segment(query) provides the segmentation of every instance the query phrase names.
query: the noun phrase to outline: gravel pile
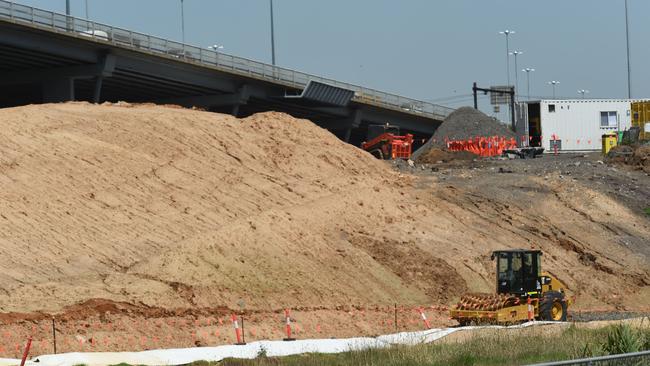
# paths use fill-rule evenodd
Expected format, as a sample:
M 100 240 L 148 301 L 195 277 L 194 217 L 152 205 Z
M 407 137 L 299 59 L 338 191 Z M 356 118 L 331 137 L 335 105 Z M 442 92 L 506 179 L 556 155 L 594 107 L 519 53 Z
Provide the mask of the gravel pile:
M 450 114 L 437 129 L 432 138 L 413 154 L 413 160 L 417 159 L 421 154 L 424 154 L 432 148 L 441 148 L 445 147 L 445 139 L 452 140 L 467 139 L 480 136 L 488 137 L 493 136 L 515 137 L 515 134 L 504 124 L 498 120 L 483 113 L 471 107 L 462 107 Z

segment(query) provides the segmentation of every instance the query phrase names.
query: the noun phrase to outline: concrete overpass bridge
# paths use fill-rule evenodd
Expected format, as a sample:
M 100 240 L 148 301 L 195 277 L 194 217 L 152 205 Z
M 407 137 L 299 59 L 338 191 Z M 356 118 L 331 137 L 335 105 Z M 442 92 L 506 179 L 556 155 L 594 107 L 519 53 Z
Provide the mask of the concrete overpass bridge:
M 49 11 L 0 0 L 0 107 L 75 100 L 95 102 L 118 101 L 166 103 L 200 107 L 211 111 L 227 113 L 242 117 L 263 111 L 275 110 L 311 120 L 355 145 L 365 138 L 368 124 L 395 124 L 419 138 L 428 138 L 452 109 L 372 89 L 320 77 L 239 57 Z

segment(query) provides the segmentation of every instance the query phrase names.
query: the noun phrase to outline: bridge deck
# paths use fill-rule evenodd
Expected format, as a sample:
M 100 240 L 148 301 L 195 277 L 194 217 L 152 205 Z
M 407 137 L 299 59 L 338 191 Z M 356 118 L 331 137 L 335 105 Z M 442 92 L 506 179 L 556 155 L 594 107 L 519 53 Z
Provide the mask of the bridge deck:
M 357 130 L 363 124 L 391 122 L 414 132 L 429 134 L 453 110 L 442 106 L 239 57 L 116 27 L 49 11 L 0 0 L 0 51 L 0 73 L 2 85 L 25 85 L 37 82 L 43 86 L 43 100 L 48 101 L 48 94 L 61 94 L 67 87 L 65 83 L 51 84 L 52 75 L 72 80 L 72 99 L 122 100 L 139 99 L 130 95 L 134 87 L 140 88 L 137 95 L 149 101 L 197 105 L 216 110 L 224 106 L 235 107 L 236 113 L 252 113 L 258 110 L 278 109 L 312 119 L 333 130 L 346 129 L 346 124 Z M 352 91 L 350 105 L 335 106 L 288 98 L 299 95 L 311 81 L 322 83 L 339 90 Z M 0 105 L 12 105 L 12 100 L 2 101 L 0 96 Z

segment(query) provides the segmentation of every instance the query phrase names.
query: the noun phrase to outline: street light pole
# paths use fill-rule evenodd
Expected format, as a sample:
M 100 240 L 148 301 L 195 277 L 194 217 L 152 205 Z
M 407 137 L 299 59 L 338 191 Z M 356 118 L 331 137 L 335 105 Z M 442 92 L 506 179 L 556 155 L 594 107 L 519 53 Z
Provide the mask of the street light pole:
M 506 41 L 506 59 L 507 79 L 507 83 L 506 87 L 510 89 L 510 82 L 509 61 L 509 52 L 510 54 L 509 47 L 509 35 L 515 33 L 514 31 L 506 29 L 506 30 L 499 32 L 499 34 L 505 35 Z M 509 113 L 512 108 L 508 108 L 508 115 Z
M 515 69 L 515 88 L 517 99 L 518 100 L 519 89 L 518 82 L 518 73 L 517 56 L 523 54 L 523 51 L 519 51 L 515 50 L 515 51 L 509 53 L 509 55 L 514 55 Z
M 582 90 L 578 90 L 578 93 L 582 95 L 582 99 L 586 98 L 585 97 L 585 94 L 589 93 L 589 90 L 581 89 Z
M 527 80 L 527 99 L 530 100 L 530 72 L 534 72 L 536 70 L 533 68 L 524 68 L 526 69 L 522 69 L 522 71 L 526 72 Z
M 89 13 L 88 0 L 85 0 L 85 8 L 86 20 L 89 20 Z
M 270 0 L 270 15 L 271 35 L 271 41 L 272 61 L 272 65 L 276 66 L 275 46 L 274 25 L 274 15 L 273 4 L 273 0 Z
M 626 32 L 626 40 L 627 62 L 627 73 L 628 99 L 632 99 L 631 86 L 631 75 L 630 54 L 630 50 L 629 29 L 628 6 L 628 0 L 625 0 L 625 10 Z
M 182 39 L 182 43 L 185 44 L 185 28 L 184 9 L 184 0 L 180 0 L 181 2 L 181 23 Z
M 499 34 L 505 35 L 506 39 L 506 56 L 507 76 L 507 85 L 509 88 L 510 84 L 509 61 L 509 57 L 510 53 L 509 48 L 509 35 L 515 33 L 515 31 L 505 29 L 507 30 L 499 32 Z
M 560 83 L 561 82 L 557 81 L 553 80 L 554 81 L 549 81 L 548 84 L 552 85 L 553 91 L 553 99 L 557 98 L 556 97 L 556 85 Z

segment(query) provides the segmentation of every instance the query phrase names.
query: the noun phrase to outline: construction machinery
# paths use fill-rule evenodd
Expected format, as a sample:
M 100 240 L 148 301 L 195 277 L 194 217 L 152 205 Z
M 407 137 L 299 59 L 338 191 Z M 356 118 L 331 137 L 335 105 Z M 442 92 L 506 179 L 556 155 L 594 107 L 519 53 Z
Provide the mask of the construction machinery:
M 477 293 L 462 296 L 459 302 L 450 311 L 451 318 L 457 320 L 461 325 L 491 323 L 515 323 L 533 320 L 558 321 L 567 321 L 567 310 L 571 302 L 566 293 L 566 286 L 554 276 L 549 273 L 541 271 L 541 251 L 517 249 L 493 251 L 491 259 L 496 261 L 496 294 Z
M 384 125 L 369 125 L 368 128 L 367 142 L 363 142 L 361 147 L 379 159 L 410 159 L 412 153 L 413 135 L 410 134 L 400 135 L 400 130 L 398 126 L 386 124 Z

